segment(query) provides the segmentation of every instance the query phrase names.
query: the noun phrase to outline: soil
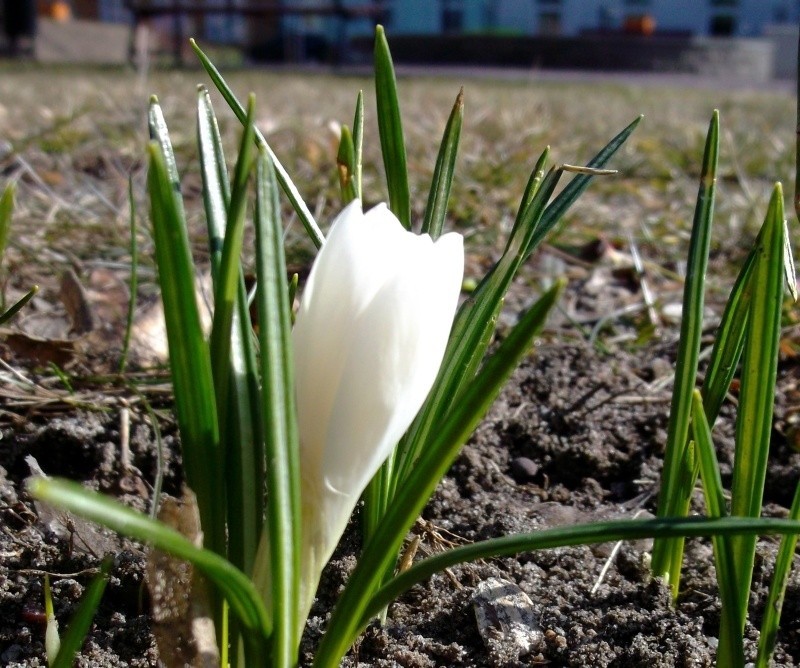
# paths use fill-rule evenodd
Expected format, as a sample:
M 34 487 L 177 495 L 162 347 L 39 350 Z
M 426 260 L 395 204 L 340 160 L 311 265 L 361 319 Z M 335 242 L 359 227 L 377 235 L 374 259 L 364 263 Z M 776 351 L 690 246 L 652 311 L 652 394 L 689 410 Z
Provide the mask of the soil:
M 697 667 L 713 665 L 720 608 L 709 542 L 690 540 L 679 602 L 672 607 L 666 586 L 650 578 L 647 542 L 551 550 L 459 566 L 411 589 L 390 607 L 386 626 L 372 625 L 347 657 L 344 666 L 598 666 Z M 590 520 L 642 516 L 654 511 L 668 409 L 674 342 L 651 345 L 643 350 L 599 353 L 583 343 L 551 343 L 544 338 L 515 374 L 434 495 L 413 531 L 421 537 L 419 556 L 453 544 Z M 37 505 L 27 497 L 21 484 L 30 473 L 25 457 L 33 455 L 47 474 L 71 477 L 146 511 L 157 462 L 155 440 L 143 417 L 132 411 L 129 460 L 119 457 L 120 411 L 63 411 L 32 417 L 4 430 L 0 446 L 0 513 L 0 663 L 4 666 L 44 666 L 43 575 L 50 573 L 57 617 L 64 627 L 103 553 L 114 554 L 113 577 L 77 665 L 84 666 L 157 666 L 158 654 L 150 629 L 149 605 L 143 584 L 144 548 Z M 793 450 L 792 422 L 800 367 L 793 358 L 782 359 L 773 447 L 764 512 L 784 516 L 800 473 L 800 454 Z M 355 563 L 359 536 L 354 522 L 325 573 L 304 641 L 302 661 L 308 663 L 338 591 Z M 479 630 L 474 596 L 492 578 L 500 579 L 526 618 L 520 641 L 504 640 L 490 629 Z M 795 567 L 787 592 L 775 666 L 800 666 L 800 577 Z M 778 541 L 767 539 L 759 541 L 746 653 L 751 661 Z M 178 494 L 181 484 L 179 447 L 168 422 L 165 426 L 165 493 Z M 727 406 L 715 430 L 726 485 L 732 460 L 732 410 Z

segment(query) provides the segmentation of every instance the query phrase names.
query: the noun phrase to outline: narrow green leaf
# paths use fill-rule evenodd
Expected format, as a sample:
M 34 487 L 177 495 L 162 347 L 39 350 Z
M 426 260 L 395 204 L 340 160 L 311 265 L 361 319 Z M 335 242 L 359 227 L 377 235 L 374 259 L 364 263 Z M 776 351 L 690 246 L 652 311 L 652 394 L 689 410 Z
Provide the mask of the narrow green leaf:
M 232 315 L 230 343 L 230 385 L 227 395 L 227 406 L 220 412 L 220 433 L 226 435 L 226 457 L 228 557 L 235 566 L 246 572 L 251 572 L 263 524 L 264 508 L 264 467 L 263 440 L 260 419 L 260 390 L 242 266 L 237 261 L 236 301 Z M 204 203 L 207 223 L 212 274 L 215 288 L 222 282 L 219 277 L 227 225 L 228 209 L 231 203 L 230 186 L 219 129 L 207 89 L 201 85 L 198 89 L 197 130 Z M 237 205 L 243 221 L 244 188 L 240 188 Z M 247 151 L 251 151 L 252 135 L 248 140 Z
M 9 321 L 39 292 L 39 286 L 33 286 L 26 294 L 0 315 L 0 325 L 2 325 Z
M 564 281 L 559 281 L 528 310 L 461 395 L 458 403 L 438 427 L 421 456 L 418 465 L 399 488 L 382 521 L 364 550 L 335 608 L 315 661 L 315 666 L 336 666 L 360 630 L 360 623 L 373 592 L 396 557 L 406 533 L 416 519 L 459 451 L 499 392 L 505 381 L 529 349 L 532 339 L 543 325 L 548 313 L 557 300 L 564 286 Z
M 293 305 L 296 297 L 299 285 L 299 274 L 293 273 L 290 279 L 288 287 L 288 302 L 290 310 L 290 320 L 292 325 L 294 325 L 295 313 L 293 309 Z
M 230 373 L 231 331 L 241 274 L 241 253 L 244 235 L 244 228 L 247 200 L 247 186 L 252 171 L 254 152 L 254 124 L 255 102 L 252 95 L 248 103 L 248 110 L 233 179 L 229 204 L 226 214 L 225 233 L 214 296 L 214 310 L 210 342 L 210 351 L 217 406 L 226 406 L 228 393 L 230 389 Z
M 502 259 L 482 280 L 476 289 L 459 309 L 440 373 L 429 396 L 398 451 L 398 466 L 391 482 L 395 485 L 407 475 L 425 442 L 426 434 L 457 397 L 457 384 L 469 381 L 490 342 L 505 292 L 519 266 L 530 254 L 580 195 L 589 185 L 592 174 L 578 174 L 548 206 L 548 200 L 561 173 L 558 169 L 545 179 L 544 170 L 549 154 L 549 147 L 540 155 L 527 185 Z M 623 144 L 642 120 L 640 116 L 614 137 L 587 165 L 593 169 L 603 167 Z M 473 371 L 467 374 L 465 367 Z
M 544 529 L 532 533 L 512 535 L 469 544 L 438 553 L 417 562 L 384 585 L 371 599 L 362 614 L 358 628 L 362 628 L 381 609 L 416 584 L 447 568 L 472 561 L 508 556 L 530 551 L 570 546 L 657 538 L 709 536 L 758 535 L 797 535 L 800 531 L 800 521 L 768 518 L 740 518 L 736 517 L 714 518 L 691 517 L 687 518 L 662 518 L 639 520 L 615 520 Z M 326 656 L 314 666 L 335 666 L 333 658 Z
M 360 90 L 357 97 L 356 106 L 354 116 L 352 133 L 355 158 L 354 165 L 356 197 L 363 201 L 362 181 L 363 165 L 363 145 L 364 123 L 364 110 L 363 91 Z
M 706 140 L 698 194 L 692 229 L 684 290 L 680 335 L 673 391 L 667 433 L 667 440 L 657 513 L 658 517 L 681 516 L 687 513 L 692 484 L 683 494 L 679 493 L 678 483 L 681 455 L 687 441 L 691 409 L 691 399 L 696 380 L 703 321 L 705 277 L 707 266 L 716 190 L 716 177 L 719 148 L 719 113 L 715 111 L 711 120 Z M 666 577 L 675 598 L 678 592 L 683 553 L 683 540 L 677 539 L 654 542 L 652 567 L 655 574 Z
M 258 279 L 256 297 L 258 307 L 261 372 L 263 383 L 262 412 L 264 416 L 269 501 L 267 505 L 267 528 L 255 567 L 254 579 L 258 587 L 268 586 L 275 628 L 272 646 L 273 666 L 290 668 L 296 664 L 301 631 L 299 622 L 300 572 L 299 562 L 301 538 L 299 476 L 299 439 L 297 430 L 288 295 L 277 186 L 273 167 L 266 152 L 262 152 L 258 161 L 256 215 L 256 262 Z
M 374 54 L 377 115 L 381 148 L 389 195 L 389 208 L 407 229 L 411 228 L 410 194 L 409 190 L 405 143 L 399 105 L 395 73 L 391 55 L 383 27 L 379 25 L 376 28 Z
M 705 413 L 700 392 L 694 389 L 692 408 L 692 433 L 696 444 L 704 493 L 708 516 L 714 518 L 728 516 L 719 466 L 713 443 L 710 426 Z
M 51 666 L 55 664 L 58 654 L 60 653 L 61 641 L 58 630 L 58 623 L 55 617 L 49 574 L 45 572 L 44 579 L 44 597 L 46 624 L 45 637 L 45 652 L 48 665 Z
M 0 198 L 0 267 L 2 269 L 5 252 L 8 242 L 12 216 L 14 207 L 15 185 L 12 181 L 6 185 Z
M 756 668 L 769 668 L 772 655 L 775 647 L 785 593 L 794 558 L 798 540 L 798 533 L 783 536 L 776 559 L 773 576 L 764 612 L 759 640 Z M 789 516 L 789 520 L 800 520 L 800 484 L 797 485 Z
M 741 632 L 738 626 L 739 612 L 739 602 L 738 583 L 729 541 L 723 536 L 712 536 L 712 542 L 714 551 L 715 567 L 722 604 L 717 665 L 738 668 L 744 667 L 744 651 Z M 727 511 L 719 467 L 712 439 L 710 426 L 706 417 L 700 392 L 696 389 L 693 393 L 692 412 L 692 431 L 696 444 L 707 511 L 709 518 L 723 518 L 727 516 Z
M 343 205 L 346 205 L 357 197 L 357 190 L 356 159 L 354 141 L 349 129 L 345 124 L 341 129 L 340 141 L 337 156 L 337 168 Z
M 166 122 L 156 96 L 152 95 L 148 109 L 148 127 L 151 141 L 155 142 L 159 145 L 166 172 L 170 182 L 175 202 L 175 207 L 179 213 L 181 218 L 185 220 L 185 215 L 181 193 L 180 177 L 174 153 Z
M 675 495 L 681 498 L 690 499 L 692 495 L 699 470 L 699 463 L 695 451 L 695 446 L 693 441 L 689 440 L 684 445 L 680 459 L 675 488 Z
M 704 410 L 710 424 L 714 424 L 739 363 L 742 353 L 749 314 L 752 288 L 751 278 L 756 256 L 757 245 L 748 255 L 738 275 L 727 302 L 720 321 L 702 388 Z
M 130 266 L 129 299 L 126 320 L 126 324 L 119 366 L 119 373 L 125 373 L 132 335 L 138 294 L 138 263 L 139 265 L 137 234 L 136 206 L 133 188 L 133 175 L 130 174 L 128 184 L 129 217 L 130 239 L 129 245 L 131 260 Z
M 99 573 L 94 577 L 81 598 L 79 605 L 72 618 L 66 632 L 62 635 L 60 649 L 55 661 L 51 664 L 50 668 L 71 668 L 74 664 L 75 657 L 85 641 L 109 579 L 109 573 L 113 562 L 111 558 L 106 558 L 101 564 Z
M 228 407 L 221 419 L 221 433 L 226 434 L 226 457 L 228 493 L 228 522 L 229 558 L 234 565 L 247 573 L 252 572 L 264 523 L 266 466 L 258 364 L 245 287 L 243 278 L 240 283 L 231 332 L 231 386 L 228 396 Z
M 546 208 L 536 232 L 530 240 L 526 255 L 530 255 L 538 246 L 553 227 L 557 224 L 572 205 L 588 187 L 594 175 L 590 173 L 576 175 L 554 199 L 550 205 Z M 589 161 L 586 166 L 592 169 L 598 169 L 604 167 L 610 159 L 624 144 L 644 117 L 639 116 L 618 134 Z
M 537 164 L 537 179 L 541 182 L 531 203 L 520 215 L 520 223 L 515 225 L 503 256 L 458 310 L 440 371 L 432 389 L 420 412 L 410 428 L 398 452 L 398 466 L 393 481 L 393 487 L 410 474 L 420 453 L 427 447 L 426 443 L 450 408 L 458 403 L 460 392 L 469 385 L 490 343 L 504 296 L 524 258 L 529 239 L 534 234 L 547 201 L 557 185 L 560 172 L 552 169 L 544 178 L 540 173 L 548 157 L 546 150 Z
M 455 166 L 464 112 L 464 93 L 463 86 L 457 97 L 444 131 L 438 154 L 422 225 L 421 232 L 430 234 L 435 239 L 441 235 L 445 220 Z
M 784 230 L 783 193 L 780 184 L 775 184 L 763 228 L 759 238 L 756 263 L 752 278 L 753 284 L 750 315 L 748 321 L 743 357 L 739 409 L 736 426 L 736 442 L 732 486 L 731 515 L 757 518 L 761 512 L 767 463 L 772 427 L 784 283 Z M 738 572 L 740 596 L 740 630 L 744 627 L 755 553 L 755 537 L 738 537 L 732 540 L 732 550 Z
M 258 594 L 250 580 L 240 571 L 219 555 L 209 550 L 196 547 L 191 541 L 173 529 L 96 492 L 91 491 L 74 482 L 51 478 L 39 478 L 28 479 L 27 486 L 29 493 L 36 498 L 109 528 L 120 534 L 149 544 L 156 548 L 193 564 L 222 592 L 242 624 L 264 640 L 271 634 L 271 624 Z
M 225 491 L 219 443 L 219 432 L 210 357 L 201 326 L 195 294 L 195 275 L 183 211 L 178 202 L 159 144 L 151 142 L 149 149 L 148 187 L 157 261 L 167 333 L 177 418 L 181 436 L 184 465 L 188 483 L 197 496 L 202 528 L 211 548 L 220 554 L 225 554 Z
M 197 137 L 200 159 L 200 168 L 203 186 L 202 191 L 208 232 L 212 277 L 216 286 L 224 241 L 228 206 L 230 201 L 230 187 L 222 144 L 217 121 L 213 109 L 208 91 L 204 86 L 198 86 L 197 113 Z
M 297 188 L 260 131 L 256 129 L 255 134 L 257 145 L 268 153 L 273 163 L 277 179 L 315 246 L 319 248 L 324 241 L 324 237 L 313 216 L 300 195 Z M 212 81 L 241 123 L 245 123 L 247 115 L 245 110 L 223 78 L 220 73 L 192 38 L 190 43 Z

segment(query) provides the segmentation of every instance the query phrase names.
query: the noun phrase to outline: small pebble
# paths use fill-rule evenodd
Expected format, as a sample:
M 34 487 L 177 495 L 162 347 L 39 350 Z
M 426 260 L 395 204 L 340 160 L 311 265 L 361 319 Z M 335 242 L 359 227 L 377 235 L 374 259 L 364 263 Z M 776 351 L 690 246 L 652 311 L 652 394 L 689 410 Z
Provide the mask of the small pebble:
M 539 471 L 539 465 L 528 457 L 518 457 L 511 460 L 510 465 L 512 478 L 518 483 L 523 483 L 530 482 L 535 478 Z

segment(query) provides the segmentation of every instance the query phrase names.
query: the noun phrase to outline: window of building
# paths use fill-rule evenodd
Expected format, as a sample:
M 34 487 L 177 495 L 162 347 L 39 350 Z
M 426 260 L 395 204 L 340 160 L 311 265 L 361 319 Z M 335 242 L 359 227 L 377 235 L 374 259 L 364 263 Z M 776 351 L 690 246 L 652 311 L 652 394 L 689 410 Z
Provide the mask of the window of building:
M 443 32 L 459 32 L 463 29 L 464 15 L 463 3 L 459 0 L 442 0 L 441 5 L 441 24 Z
M 730 7 L 734 8 L 739 6 L 739 0 L 710 0 L 711 7 Z
M 539 13 L 538 25 L 539 27 L 539 34 L 544 35 L 560 35 L 562 30 L 561 13 L 553 11 L 544 11 Z
M 718 14 L 711 17 L 709 28 L 709 33 L 714 36 L 731 36 L 736 33 L 737 25 L 736 17 L 729 14 Z
M 777 23 L 786 23 L 790 22 L 790 12 L 788 6 L 777 6 L 773 8 L 773 21 Z

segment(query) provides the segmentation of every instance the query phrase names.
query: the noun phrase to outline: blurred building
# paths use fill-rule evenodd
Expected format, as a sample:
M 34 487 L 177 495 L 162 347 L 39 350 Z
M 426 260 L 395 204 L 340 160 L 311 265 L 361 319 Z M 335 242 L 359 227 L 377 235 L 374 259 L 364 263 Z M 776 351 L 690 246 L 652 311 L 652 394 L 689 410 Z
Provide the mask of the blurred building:
M 773 24 L 796 24 L 800 18 L 800 3 L 796 0 L 387 0 L 385 24 L 393 34 L 437 34 L 459 32 L 485 33 L 492 32 L 514 35 L 554 35 L 571 36 L 600 31 L 620 31 L 637 27 L 668 33 L 707 36 L 753 37 L 762 35 L 766 26 Z
M 673 67 L 707 56 L 725 60 L 734 47 L 742 61 L 758 57 L 756 50 L 775 55 L 777 76 L 779 67 L 794 71 L 792 44 L 800 18 L 800 0 L 60 0 L 34 0 L 40 8 L 53 4 L 68 5 L 74 19 L 147 27 L 150 49 L 172 51 L 179 59 L 190 35 L 202 42 L 233 45 L 255 60 L 343 62 L 369 60 L 375 23 L 383 24 L 392 40 L 393 52 L 401 61 L 416 62 L 427 57 L 430 62 L 486 63 L 544 67 L 563 66 L 586 67 L 585 54 L 594 47 L 610 55 L 596 58 L 599 66 L 614 66 L 609 59 L 616 56 L 624 66 L 643 53 L 648 68 Z M 713 38 L 729 38 L 740 43 L 729 47 L 714 39 L 715 47 L 700 42 Z M 580 57 L 565 58 L 560 66 L 558 54 L 571 47 Z M 632 41 L 630 37 L 652 38 L 648 44 Z M 8 5 L 25 0 L 4 0 Z M 625 49 L 636 49 L 630 56 Z

